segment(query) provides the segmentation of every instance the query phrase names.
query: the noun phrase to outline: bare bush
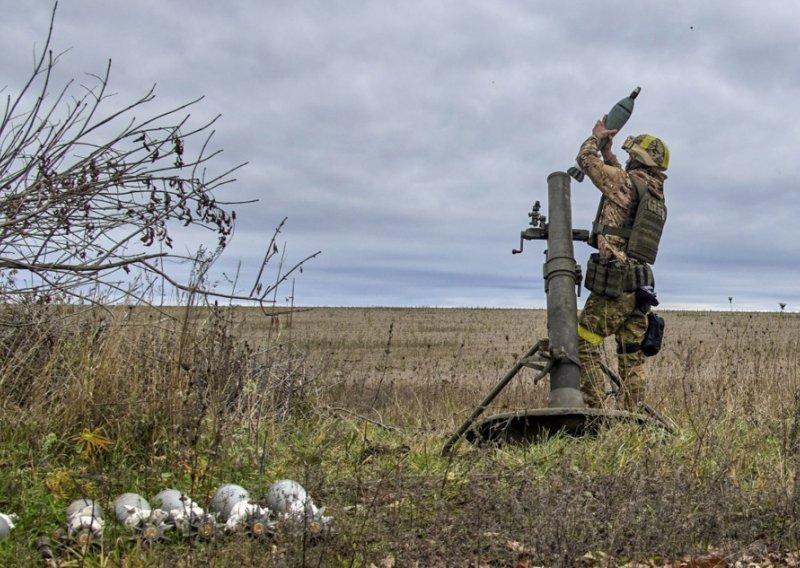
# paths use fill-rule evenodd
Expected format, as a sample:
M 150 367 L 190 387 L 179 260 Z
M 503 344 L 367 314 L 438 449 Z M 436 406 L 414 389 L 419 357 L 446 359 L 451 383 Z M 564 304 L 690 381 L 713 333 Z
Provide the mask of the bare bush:
M 153 280 L 189 293 L 197 288 L 175 276 L 176 264 L 201 262 L 206 270 L 228 243 L 234 229 L 236 212 L 216 198 L 215 191 L 234 180 L 232 175 L 243 163 L 212 175 L 206 170 L 221 151 L 208 150 L 217 118 L 194 125 L 188 112 L 201 98 L 165 111 L 150 110 L 155 96 L 153 88 L 131 102 L 114 107 L 109 79 L 110 61 L 102 75 L 89 75 L 90 83 L 78 85 L 74 80 L 54 90 L 54 71 L 61 57 L 50 48 L 55 8 L 47 37 L 30 75 L 18 92 L 7 96 L 0 120 L 0 297 L 10 302 L 28 294 L 46 300 L 69 298 L 90 300 L 100 294 L 104 300 L 125 297 L 141 301 L 153 290 Z M 177 239 L 204 229 L 213 238 L 197 254 L 177 253 Z M 251 292 L 240 297 L 264 301 L 274 288 L 256 282 Z M 264 263 L 278 251 L 273 238 Z

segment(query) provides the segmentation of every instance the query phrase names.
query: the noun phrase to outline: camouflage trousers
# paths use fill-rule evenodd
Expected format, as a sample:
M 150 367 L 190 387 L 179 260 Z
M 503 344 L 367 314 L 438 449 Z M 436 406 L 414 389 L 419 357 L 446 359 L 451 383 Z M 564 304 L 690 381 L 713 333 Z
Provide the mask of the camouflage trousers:
M 603 339 L 613 334 L 617 340 L 618 363 L 619 374 L 622 385 L 619 402 L 624 410 L 634 411 L 639 403 L 644 401 L 644 370 L 645 356 L 638 348 L 646 333 L 647 327 L 647 316 L 636 308 L 635 293 L 629 292 L 614 298 L 592 293 L 586 301 L 578 320 L 579 350 L 581 365 L 581 389 L 584 401 L 588 407 L 598 408 L 602 407 L 605 396 L 606 375 L 601 366 Z

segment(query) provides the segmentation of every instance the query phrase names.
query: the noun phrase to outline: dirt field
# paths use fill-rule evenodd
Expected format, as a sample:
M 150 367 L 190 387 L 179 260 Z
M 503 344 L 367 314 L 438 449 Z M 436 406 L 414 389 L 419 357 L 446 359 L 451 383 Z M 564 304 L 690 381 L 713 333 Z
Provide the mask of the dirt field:
M 308 370 L 325 384 L 325 401 L 390 421 L 434 429 L 447 429 L 460 420 L 532 344 L 547 335 L 545 311 L 537 310 L 470 309 L 445 309 L 317 308 L 282 317 L 282 331 L 309 351 Z M 663 351 L 648 362 L 648 402 L 677 419 L 696 408 L 749 408 L 770 414 L 785 415 L 800 381 L 800 316 L 793 314 L 714 312 L 665 312 L 666 328 Z M 495 403 L 495 410 L 510 410 L 546 406 L 548 387 L 546 380 L 535 387 L 529 382 L 534 373 L 524 369 Z M 606 341 L 607 361 L 615 367 L 615 346 L 612 339 Z

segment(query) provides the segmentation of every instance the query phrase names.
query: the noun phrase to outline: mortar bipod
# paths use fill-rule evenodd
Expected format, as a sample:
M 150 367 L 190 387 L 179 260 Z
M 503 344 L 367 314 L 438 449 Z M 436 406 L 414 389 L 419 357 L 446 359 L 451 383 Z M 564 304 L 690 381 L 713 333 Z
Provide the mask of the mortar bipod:
M 529 367 L 540 371 L 534 379 L 535 384 L 549 373 L 554 361 L 549 354 L 549 343 L 548 339 L 543 339 L 530 348 L 498 382 L 489 392 L 468 418 L 461 426 L 446 442 L 442 450 L 442 455 L 447 455 L 453 446 L 468 430 L 511 380 L 517 375 L 522 368 Z M 531 358 L 540 353 L 540 361 L 535 361 Z

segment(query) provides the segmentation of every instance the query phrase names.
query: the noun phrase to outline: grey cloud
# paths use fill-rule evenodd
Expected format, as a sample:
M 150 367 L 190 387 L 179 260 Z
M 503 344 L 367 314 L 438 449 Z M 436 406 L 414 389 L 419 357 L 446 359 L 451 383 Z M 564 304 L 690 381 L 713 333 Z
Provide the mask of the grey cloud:
M 285 237 L 291 259 L 323 249 L 297 282 L 299 302 L 340 305 L 545 305 L 541 282 L 542 243 L 529 243 L 523 256 L 511 257 L 533 200 L 546 201 L 546 175 L 569 166 L 595 120 L 638 84 L 643 92 L 625 133 L 653 132 L 668 142 L 673 156 L 667 184 L 670 217 L 656 270 L 660 291 L 672 306 L 726 304 L 729 294 L 765 310 L 794 283 L 800 194 L 792 189 L 798 173 L 797 147 L 800 140 L 796 29 L 800 19 L 784 2 L 729 2 L 725 9 L 687 0 L 657 3 L 404 2 L 159 2 L 61 3 L 54 37 L 58 46 L 74 48 L 62 59 L 62 77 L 100 71 L 109 57 L 113 59 L 112 84 L 122 102 L 158 83 L 156 108 L 166 108 L 204 94 L 207 98 L 191 111 L 198 122 L 222 112 L 213 146 L 225 149 L 217 167 L 250 162 L 220 194 L 222 200 L 260 199 L 259 204 L 238 206 L 238 230 L 229 254 L 242 262 L 242 273 L 251 274 L 275 225 L 288 215 Z M 6 85 L 16 86 L 47 21 L 46 3 L 31 3 L 7 12 L 0 40 Z M 589 181 L 572 184 L 575 226 L 588 228 L 599 196 Z M 575 254 L 583 265 L 590 250 L 578 244 Z M 225 260 L 224 270 L 234 270 L 237 261 Z M 721 293 L 720 281 L 736 291 Z

